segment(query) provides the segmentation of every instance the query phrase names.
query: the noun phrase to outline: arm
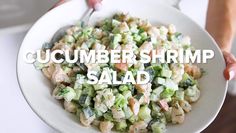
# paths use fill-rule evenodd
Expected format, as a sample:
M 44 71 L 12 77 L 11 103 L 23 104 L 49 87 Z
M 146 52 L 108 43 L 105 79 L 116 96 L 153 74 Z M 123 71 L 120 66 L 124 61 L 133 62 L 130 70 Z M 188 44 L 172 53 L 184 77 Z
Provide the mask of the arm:
M 231 46 L 236 29 L 236 1 L 234 0 L 209 0 L 209 2 L 207 16 L 206 28 L 207 30 L 212 36 L 216 41 L 221 49 L 225 51 L 230 52 Z
M 222 51 L 224 55 L 227 67 L 226 68 L 224 72 L 224 75 L 227 80 L 230 79 L 234 78 L 236 73 L 236 62 L 235 57 L 231 54 L 230 53 L 234 36 L 235 36 L 236 30 L 236 0 L 209 0 L 207 15 L 206 30 L 208 31 L 218 44 Z

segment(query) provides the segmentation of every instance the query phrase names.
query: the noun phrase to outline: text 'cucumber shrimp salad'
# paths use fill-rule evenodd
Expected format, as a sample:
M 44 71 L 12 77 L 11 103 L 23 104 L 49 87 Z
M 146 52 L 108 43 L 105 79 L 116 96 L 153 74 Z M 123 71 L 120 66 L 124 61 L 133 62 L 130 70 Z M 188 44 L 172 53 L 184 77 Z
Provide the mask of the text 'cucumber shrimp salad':
M 72 64 L 65 62 L 58 64 L 51 62 L 43 64 L 37 63 L 34 64 L 37 69 L 41 69 L 44 75 L 52 82 L 55 87 L 52 96 L 59 100 L 63 100 L 65 110 L 74 114 L 83 125 L 88 127 L 92 125 L 99 128 L 102 133 L 107 133 L 113 130 L 119 132 L 128 132 L 132 133 L 149 132 L 159 133 L 166 132 L 166 127 L 168 123 L 179 124 L 183 123 L 185 118 L 186 113 L 190 112 L 192 108 L 191 103 L 197 102 L 200 96 L 200 91 L 197 81 L 202 75 L 202 70 L 194 64 L 166 63 L 148 63 L 144 64 L 139 61 L 139 50 L 167 50 L 172 49 L 177 50 L 181 48 L 186 50 L 190 49 L 194 51 L 189 37 L 177 32 L 174 25 L 164 26 L 153 26 L 148 21 L 133 17 L 126 14 L 115 14 L 113 17 L 105 19 L 99 22 L 94 26 L 86 26 L 81 23 L 69 28 L 64 36 L 62 36 L 55 44 L 47 43 L 43 44 L 42 53 L 43 55 L 48 48 L 52 51 L 57 50 L 104 50 L 133 50 L 135 54 L 137 63 L 109 63 L 105 64 L 77 63 Z M 146 84 L 124 84 L 120 85 L 114 84 L 98 84 L 92 85 L 87 83 L 88 78 L 87 75 L 88 71 L 94 71 L 98 72 L 96 76 L 99 77 L 102 72 L 106 72 L 117 71 L 117 79 L 122 80 L 127 71 L 131 71 L 135 78 L 137 71 L 145 71 L 149 73 L 150 81 Z M 64 58 L 64 55 L 57 55 L 57 58 Z

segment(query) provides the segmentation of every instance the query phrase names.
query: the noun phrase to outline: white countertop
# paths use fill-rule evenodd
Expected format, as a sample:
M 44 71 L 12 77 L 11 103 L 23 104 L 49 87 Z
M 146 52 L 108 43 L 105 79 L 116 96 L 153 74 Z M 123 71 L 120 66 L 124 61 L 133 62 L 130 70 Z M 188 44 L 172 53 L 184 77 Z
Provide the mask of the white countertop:
M 0 114 L 0 132 L 3 133 L 17 133 L 15 132 L 24 133 L 51 133 L 55 132 L 54 130 L 49 127 L 42 121 L 36 115 L 31 109 L 26 102 L 21 92 L 17 82 L 16 75 L 16 59 L 18 50 L 21 44 L 21 42 L 25 34 L 26 33 L 18 33 L 18 34 L 2 36 L 0 38 L 0 43 L 1 47 L 0 52 L 1 67 L 0 71 L 1 77 L 0 75 L 1 93 L 2 93 L 0 103 L 1 107 Z
M 1 45 L 0 53 L 1 67 L 0 71 L 1 77 L 0 75 L 1 93 L 2 93 L 0 103 L 1 107 L 0 114 L 0 126 L 1 124 L 0 133 L 13 133 L 17 132 L 32 133 L 52 133 L 57 132 L 47 125 L 41 120 L 37 116 L 30 108 L 27 104 L 23 96 L 17 83 L 16 74 L 16 61 L 17 53 L 26 32 L 20 32 L 22 33 L 17 33 L 5 35 L 0 36 L 0 47 Z M 181 3 L 182 11 L 193 19 L 204 28 L 205 19 L 206 5 L 207 4 L 206 0 L 193 0 L 189 1 L 185 0 Z

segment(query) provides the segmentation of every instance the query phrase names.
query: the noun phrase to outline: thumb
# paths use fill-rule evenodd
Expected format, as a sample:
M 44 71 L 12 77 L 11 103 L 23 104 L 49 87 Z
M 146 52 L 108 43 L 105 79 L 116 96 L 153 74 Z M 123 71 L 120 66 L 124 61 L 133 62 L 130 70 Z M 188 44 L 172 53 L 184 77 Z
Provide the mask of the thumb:
M 99 9 L 101 5 L 101 1 L 103 0 L 88 0 L 88 5 L 90 8 Z
M 224 75 L 227 80 L 230 80 L 235 79 L 236 73 L 236 63 L 231 63 L 227 65 L 224 71 Z
M 226 64 L 236 63 L 236 59 L 235 59 L 234 55 L 228 52 L 222 51 L 225 59 Z

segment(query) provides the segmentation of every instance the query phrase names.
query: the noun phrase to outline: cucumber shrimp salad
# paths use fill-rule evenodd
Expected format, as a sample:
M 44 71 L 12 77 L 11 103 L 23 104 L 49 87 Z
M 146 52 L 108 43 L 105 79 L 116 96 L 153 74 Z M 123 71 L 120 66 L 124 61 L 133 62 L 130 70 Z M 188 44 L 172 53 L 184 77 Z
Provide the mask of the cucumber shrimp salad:
M 42 73 L 53 83 L 54 87 L 52 94 L 56 99 L 63 101 L 65 110 L 74 114 L 83 125 L 88 127 L 92 125 L 99 128 L 102 133 L 107 133 L 113 130 L 119 132 L 141 133 L 150 132 L 159 133 L 166 132 L 166 127 L 168 123 L 177 124 L 183 123 L 185 118 L 186 113 L 190 112 L 192 108 L 191 104 L 197 101 L 200 96 L 200 92 L 197 81 L 202 75 L 202 70 L 194 64 L 181 64 L 173 63 L 165 64 L 151 63 L 143 64 L 138 61 L 134 64 L 114 64 L 110 63 L 104 64 L 85 64 L 80 63 L 70 64 L 66 62 L 59 64 L 51 62 L 45 64 L 41 64 L 37 62 L 34 64 L 36 68 L 42 70 Z M 137 60 L 139 60 L 139 50 L 148 50 L 179 49 L 181 48 L 194 50 L 189 37 L 185 36 L 178 32 L 173 24 L 166 26 L 156 26 L 152 25 L 146 20 L 129 16 L 128 14 L 116 14 L 110 18 L 107 18 L 99 22 L 94 26 L 86 26 L 81 22 L 69 28 L 63 37 L 53 44 L 49 43 L 45 43 L 42 48 L 41 52 L 45 55 L 45 50 L 50 49 L 51 51 L 60 49 L 61 50 L 96 50 L 134 50 Z M 91 85 L 86 82 L 88 79 L 86 75 L 88 71 L 95 71 L 99 72 L 112 70 L 117 72 L 117 78 L 122 80 L 127 70 L 132 71 L 134 78 L 139 70 L 148 72 L 150 76 L 150 80 L 148 84 L 139 85 L 129 84 L 115 85 L 101 84 Z M 58 55 L 58 58 L 63 58 L 64 55 Z M 97 77 L 101 76 L 98 73 Z

